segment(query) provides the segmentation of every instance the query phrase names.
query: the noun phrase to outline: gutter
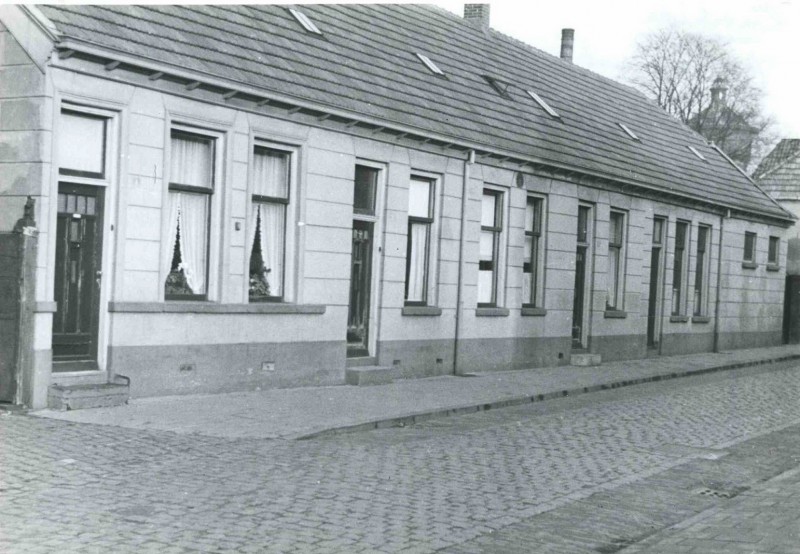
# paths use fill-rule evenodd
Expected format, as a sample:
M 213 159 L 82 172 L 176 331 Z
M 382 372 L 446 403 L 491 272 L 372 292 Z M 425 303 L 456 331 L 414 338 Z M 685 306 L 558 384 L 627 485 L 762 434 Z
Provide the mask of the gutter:
M 465 266 L 466 232 L 469 183 L 471 177 L 470 172 L 470 168 L 475 162 L 476 155 L 474 150 L 469 150 L 464 163 L 461 210 L 461 220 L 459 242 L 458 272 L 456 305 L 455 326 L 453 346 L 453 375 L 459 375 L 458 361 L 459 341 L 461 326 L 461 322 L 463 318 L 463 294 Z

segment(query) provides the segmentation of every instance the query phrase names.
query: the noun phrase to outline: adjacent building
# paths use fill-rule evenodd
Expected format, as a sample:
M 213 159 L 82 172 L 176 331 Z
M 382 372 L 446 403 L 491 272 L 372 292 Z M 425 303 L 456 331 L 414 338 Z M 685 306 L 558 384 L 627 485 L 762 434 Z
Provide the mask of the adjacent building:
M 11 233 L 31 197 L 36 245 L 31 297 L 22 305 L 33 329 L 32 341 L 21 341 L 16 365 L 0 366 L 17 386 L 1 399 L 43 407 L 52 388 L 125 380 L 133 397 L 343 383 L 348 368 L 379 366 L 396 378 L 566 365 L 578 353 L 609 361 L 781 343 L 786 235 L 795 218 L 757 187 L 722 153 L 632 89 L 490 29 L 488 5 L 472 4 L 462 18 L 434 7 L 410 5 L 196 6 L 0 6 L 0 233 Z

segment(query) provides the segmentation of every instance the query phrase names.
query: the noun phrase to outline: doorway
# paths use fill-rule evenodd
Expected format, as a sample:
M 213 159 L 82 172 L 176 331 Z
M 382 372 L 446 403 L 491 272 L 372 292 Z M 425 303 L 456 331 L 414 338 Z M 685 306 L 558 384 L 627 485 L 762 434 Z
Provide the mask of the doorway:
M 588 347 L 589 336 L 588 321 L 589 308 L 590 304 L 591 278 L 592 269 L 591 264 L 592 251 L 591 247 L 593 230 L 592 213 L 592 207 L 587 205 L 579 205 L 578 212 L 577 238 L 572 326 L 572 345 L 574 349 L 584 349 Z
M 647 333 L 647 347 L 652 350 L 656 350 L 659 346 L 661 315 L 661 285 L 663 281 L 663 250 L 664 230 L 666 225 L 665 218 L 654 217 L 651 253 L 649 287 Z
M 54 297 L 57 304 L 57 310 L 54 315 L 52 340 L 54 371 L 97 370 L 100 281 L 101 274 L 103 189 L 99 187 L 61 183 L 59 187 L 56 232 L 55 290 Z

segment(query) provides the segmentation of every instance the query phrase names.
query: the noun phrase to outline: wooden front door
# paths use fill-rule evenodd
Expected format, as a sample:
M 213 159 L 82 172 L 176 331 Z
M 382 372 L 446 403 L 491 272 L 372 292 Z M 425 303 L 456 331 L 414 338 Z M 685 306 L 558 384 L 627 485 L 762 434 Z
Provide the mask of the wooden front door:
M 59 188 L 56 235 L 55 298 L 57 309 L 53 319 L 53 362 L 73 361 L 86 363 L 67 369 L 96 369 L 98 333 L 100 277 L 102 242 L 102 190 L 97 187 L 61 184 Z
M 359 220 L 353 220 L 350 291 L 347 333 L 347 357 L 369 356 L 368 340 L 370 305 L 370 300 L 373 233 L 373 223 Z
M 577 243 L 575 263 L 575 275 L 572 318 L 572 344 L 575 349 L 588 348 L 588 319 L 587 308 L 590 304 L 589 299 L 591 287 L 591 246 L 593 225 L 591 208 L 587 206 L 579 206 L 578 216 Z

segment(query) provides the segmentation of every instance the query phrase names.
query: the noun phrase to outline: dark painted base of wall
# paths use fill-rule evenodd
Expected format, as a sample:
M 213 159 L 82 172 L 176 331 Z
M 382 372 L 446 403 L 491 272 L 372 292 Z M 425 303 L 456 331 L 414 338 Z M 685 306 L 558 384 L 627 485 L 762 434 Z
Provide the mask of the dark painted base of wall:
M 443 340 L 407 341 L 383 341 L 378 344 L 378 365 L 392 368 L 392 377 L 396 379 L 428 377 L 453 374 L 453 340 L 445 339 Z
M 719 344 L 720 350 L 731 350 L 747 348 L 754 348 L 776 346 L 783 344 L 783 334 L 781 329 L 777 331 L 754 333 L 721 333 L 719 340 Z
M 647 357 L 646 340 L 646 335 L 622 335 L 618 336 L 597 336 L 591 338 L 590 352 L 600 354 L 603 362 L 620 361 L 634 359 L 639 359 Z
M 556 338 L 508 338 L 486 339 L 468 339 L 459 341 L 459 373 L 498 371 L 511 370 L 538 367 L 550 367 L 568 364 L 571 350 L 571 338 L 558 337 Z
M 665 335 L 662 337 L 661 356 L 684 355 L 711 352 L 713 351 L 713 330 L 706 333 L 685 333 Z
M 306 386 L 344 384 L 345 346 L 343 342 L 192 345 L 109 347 L 109 368 L 114 373 L 130 377 L 130 392 L 132 397 L 141 397 L 180 394 L 215 393 Z M 274 369 L 269 369 L 265 364 L 274 363 Z

